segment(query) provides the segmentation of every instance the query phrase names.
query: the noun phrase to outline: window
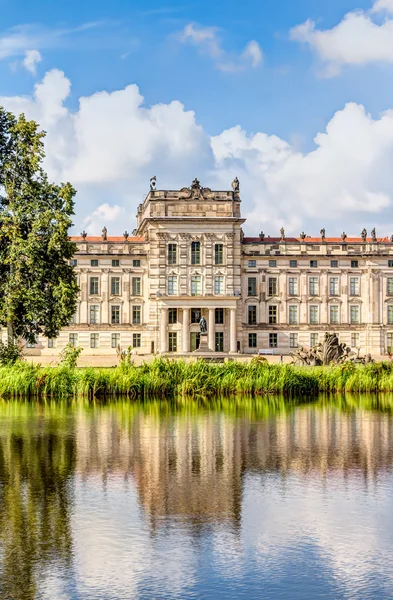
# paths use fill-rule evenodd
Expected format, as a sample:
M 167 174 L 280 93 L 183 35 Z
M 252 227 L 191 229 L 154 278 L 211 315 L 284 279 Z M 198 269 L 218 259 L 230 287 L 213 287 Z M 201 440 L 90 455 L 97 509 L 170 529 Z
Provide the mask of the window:
M 338 260 L 331 260 L 330 263 L 331 268 L 338 268 Z
M 222 308 L 216 308 L 215 311 L 215 324 L 224 324 L 224 309 Z
M 317 333 L 311 333 L 310 336 L 310 347 L 313 347 L 317 345 L 318 343 L 319 334 Z
M 249 277 L 248 280 L 248 296 L 256 296 L 256 277 Z
M 393 324 L 393 305 L 388 305 L 387 310 L 388 324 Z
M 201 309 L 193 309 L 195 308 L 191 309 L 191 322 L 192 324 L 199 323 L 202 315 L 201 314 Z
M 90 305 L 90 324 L 98 324 L 99 322 L 99 305 Z
M 310 267 L 313 268 L 317 268 L 318 266 L 318 261 L 316 260 L 310 260 Z
M 140 259 L 134 259 L 133 262 L 133 267 L 139 267 L 141 266 L 141 262 Z
M 248 336 L 248 346 L 251 348 L 257 348 L 257 334 L 255 333 L 249 333 Z
M 255 268 L 256 266 L 256 260 L 249 260 L 248 263 L 248 267 Z
M 257 321 L 256 313 L 257 307 L 254 305 L 249 305 L 248 308 L 248 324 L 251 325 L 256 325 Z
M 387 352 L 393 354 L 393 333 L 387 333 Z
M 275 259 L 271 259 L 270 261 L 269 259 L 269 267 L 274 268 L 277 266 L 277 261 Z
M 297 348 L 298 346 L 298 334 L 296 333 L 290 333 L 290 348 Z
M 177 332 L 169 332 L 168 337 L 168 346 L 169 352 L 176 352 L 177 350 Z
M 360 334 L 358 333 L 352 333 L 351 336 L 351 347 L 354 348 L 358 348 L 360 345 Z
M 223 260 L 223 252 L 224 252 L 223 248 L 223 244 L 215 244 L 215 264 L 218 265 L 222 265 L 224 261 Z
M 99 346 L 99 334 L 97 333 L 91 333 L 90 336 L 90 348 L 98 348 Z
M 358 260 L 351 260 L 351 268 L 358 268 L 359 264 Z
M 388 277 L 387 280 L 387 295 L 391 296 L 392 294 L 393 296 L 393 277 Z
M 358 296 L 359 294 L 359 278 L 357 277 L 351 277 L 350 280 L 350 295 L 353 296 Z
M 338 296 L 339 294 L 339 281 L 338 277 L 331 277 L 329 283 L 329 288 L 330 296 Z
M 215 351 L 218 352 L 224 352 L 224 332 L 215 332 Z
M 201 259 L 200 242 L 192 242 L 191 247 L 191 264 L 195 265 L 199 265 L 201 263 Z
M 111 336 L 111 347 L 113 348 L 117 348 L 120 344 L 120 333 L 112 333 Z
M 293 277 L 289 277 L 289 295 L 297 295 L 298 291 L 297 292 L 298 282 L 297 278 Z
M 269 308 L 269 324 L 276 324 L 277 322 L 277 306 L 275 305 L 270 305 Z
M 278 344 L 278 337 L 277 333 L 270 333 L 269 336 L 269 347 L 272 348 L 277 348 Z
M 168 264 L 171 265 L 176 265 L 177 263 L 177 244 L 173 243 L 169 243 L 168 246 Z
M 97 267 L 98 265 L 98 259 L 91 259 L 91 266 L 93 267 Z
M 290 268 L 297 268 L 297 260 L 290 260 Z
M 111 308 L 111 323 L 114 324 L 119 324 L 120 322 L 120 306 L 118 305 L 112 305 Z
M 119 267 L 120 265 L 120 260 L 118 259 L 112 259 L 112 267 Z
M 99 294 L 99 278 L 97 277 L 90 277 L 90 295 L 95 295 Z
M 269 296 L 276 296 L 277 294 L 277 278 L 269 278 L 268 283 L 268 292 Z
M 319 307 L 315 305 L 311 305 L 313 306 L 310 306 L 310 324 L 318 324 L 319 320 Z
M 177 276 L 168 276 L 168 295 L 177 295 L 178 293 L 178 280 Z
M 193 275 L 191 278 L 191 295 L 194 296 L 201 295 L 202 291 L 201 282 L 201 276 L 197 275 Z
M 141 278 L 139 277 L 133 277 L 132 280 L 132 295 L 137 296 L 141 295 Z
M 339 306 L 337 305 L 331 305 L 330 308 L 330 323 L 333 324 L 339 324 Z
M 310 277 L 309 280 L 309 294 L 312 296 L 317 296 L 319 292 L 319 278 L 317 277 Z
M 176 324 L 178 319 L 177 318 L 177 309 L 175 308 L 171 308 L 168 312 L 168 323 L 171 324 Z
M 140 325 L 141 323 L 141 306 L 135 305 L 133 306 L 132 307 L 132 324 L 135 325 Z
M 112 277 L 111 280 L 111 294 L 114 295 L 119 295 L 120 293 L 120 277 Z
M 71 259 L 70 262 L 70 266 L 77 266 L 78 262 L 77 259 Z
M 222 276 L 216 276 L 214 280 L 214 292 L 216 295 L 220 295 L 224 294 L 224 277 Z
M 360 306 L 358 305 L 352 305 L 350 308 L 350 320 L 351 324 L 359 324 L 360 322 Z
M 293 325 L 298 324 L 298 306 L 296 305 L 290 305 L 289 308 L 289 324 Z
M 70 344 L 75 347 L 77 345 L 78 341 L 78 334 L 76 333 L 70 333 L 69 336 L 69 344 Z
M 55 346 L 55 340 L 51 338 L 48 338 L 48 348 L 54 348 Z
M 140 348 L 141 346 L 141 334 L 139 333 L 133 333 L 132 338 L 132 346 L 135 348 Z

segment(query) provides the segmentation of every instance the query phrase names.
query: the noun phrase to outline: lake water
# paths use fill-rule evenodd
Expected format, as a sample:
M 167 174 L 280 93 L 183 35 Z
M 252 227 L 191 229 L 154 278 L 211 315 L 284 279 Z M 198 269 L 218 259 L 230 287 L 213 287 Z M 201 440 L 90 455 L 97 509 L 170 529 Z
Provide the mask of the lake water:
M 260 401 L 216 402 L 209 408 L 194 403 L 174 404 L 162 402 L 134 404 L 121 401 L 107 405 L 0 402 L 0 599 L 16 600 L 213 599 L 337 599 L 360 600 L 393 598 L 393 413 L 379 408 L 376 398 L 357 398 L 348 403 L 323 401 L 298 407 L 285 407 L 282 401 Z

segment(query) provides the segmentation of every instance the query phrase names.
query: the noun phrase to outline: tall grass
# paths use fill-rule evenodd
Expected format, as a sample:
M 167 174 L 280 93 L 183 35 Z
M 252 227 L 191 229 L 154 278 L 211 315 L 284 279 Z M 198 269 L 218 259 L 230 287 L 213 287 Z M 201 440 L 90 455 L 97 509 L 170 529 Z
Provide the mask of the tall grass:
M 220 364 L 209 363 L 202 360 L 194 362 L 158 358 L 150 363 L 145 363 L 141 366 L 121 366 L 114 368 L 88 368 L 76 369 L 65 366 L 45 367 L 22 362 L 10 367 L 0 367 L 0 398 L 65 398 L 69 397 L 102 398 L 121 396 L 133 399 L 186 397 L 195 399 L 202 398 L 282 394 L 289 397 L 313 397 L 322 392 L 393 392 L 393 365 L 389 363 L 379 363 L 368 365 L 348 365 L 328 367 L 299 367 L 286 365 L 231 362 Z

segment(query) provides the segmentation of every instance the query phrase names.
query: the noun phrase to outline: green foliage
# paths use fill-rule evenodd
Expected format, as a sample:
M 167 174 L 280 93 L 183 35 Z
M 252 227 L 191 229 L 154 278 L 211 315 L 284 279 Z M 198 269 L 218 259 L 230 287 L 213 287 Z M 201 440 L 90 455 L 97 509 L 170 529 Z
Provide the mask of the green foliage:
M 3 366 L 8 365 L 12 365 L 23 358 L 23 346 L 20 345 L 12 340 L 9 340 L 5 343 L 0 340 L 0 365 Z
M 132 350 L 133 350 L 132 346 L 129 346 L 126 350 L 122 350 L 120 345 L 119 343 L 116 350 L 117 356 L 119 360 L 119 366 L 123 367 L 124 368 L 129 367 L 132 363 Z
M 69 238 L 68 231 L 72 223 L 75 191 L 69 183 L 57 185 L 50 183 L 42 167 L 44 152 L 43 140 L 45 135 L 34 121 L 27 121 L 22 114 L 18 119 L 0 107 L 0 326 L 7 326 L 10 337 L 21 337 L 34 344 L 39 333 L 51 338 L 57 337 L 60 329 L 68 324 L 75 311 L 78 288 L 73 268 L 67 262 L 74 255 L 76 248 Z
M 83 349 L 83 348 L 79 347 L 75 347 L 69 343 L 65 347 L 60 354 L 60 365 L 73 369 L 76 367 L 78 358 Z

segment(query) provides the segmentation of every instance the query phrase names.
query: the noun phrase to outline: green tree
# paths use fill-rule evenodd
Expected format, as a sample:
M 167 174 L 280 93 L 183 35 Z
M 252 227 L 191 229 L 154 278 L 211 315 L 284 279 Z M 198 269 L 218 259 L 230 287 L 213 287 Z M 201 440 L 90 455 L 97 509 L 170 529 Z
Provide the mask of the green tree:
M 0 107 L 0 326 L 8 327 L 8 336 L 11 340 L 19 336 L 34 344 L 39 333 L 51 338 L 58 336 L 60 329 L 69 323 L 75 311 L 78 292 L 78 287 L 73 267 L 68 262 L 74 255 L 76 248 L 68 236 L 68 231 L 72 224 L 75 191 L 70 183 L 57 185 L 49 182 L 43 167 L 45 134 L 34 121 L 27 121 L 23 114 L 17 118 Z

